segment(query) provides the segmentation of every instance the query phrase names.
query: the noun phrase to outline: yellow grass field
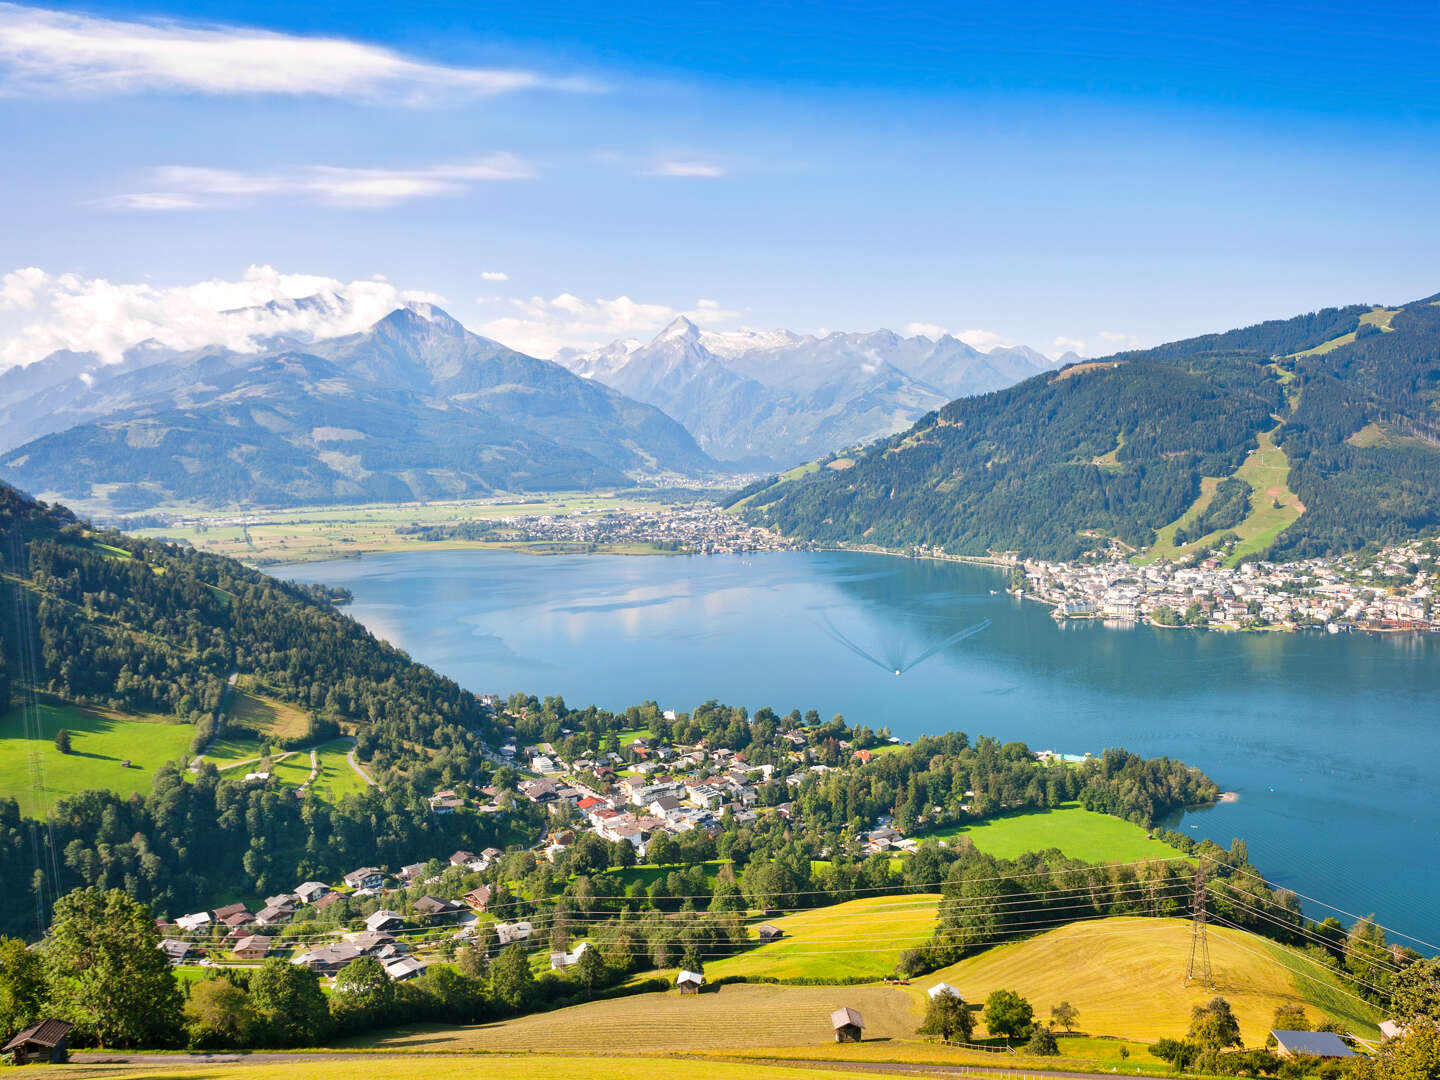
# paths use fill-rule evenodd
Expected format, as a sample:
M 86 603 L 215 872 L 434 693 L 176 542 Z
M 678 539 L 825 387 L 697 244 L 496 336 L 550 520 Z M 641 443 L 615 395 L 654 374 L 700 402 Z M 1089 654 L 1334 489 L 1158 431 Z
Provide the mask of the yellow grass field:
M 644 1057 L 547 1057 L 541 1062 L 528 1055 L 440 1056 L 419 1054 L 408 1059 L 395 1056 L 359 1054 L 351 1058 L 283 1058 L 267 1063 L 263 1054 L 242 1062 L 202 1064 L 167 1063 L 164 1055 L 157 1055 L 154 1065 L 104 1065 L 26 1066 L 23 1076 L 119 1080 L 280 1080 L 350 1080 L 358 1074 L 388 1080 L 531 1080 L 540 1075 L 552 1080 L 652 1080 L 662 1075 L 668 1080 L 712 1080 L 721 1075 L 727 1080 L 815 1080 L 816 1070 L 802 1067 L 731 1062 L 724 1065 L 722 1074 L 713 1061 L 678 1058 L 660 1062 Z M 838 1080 L 859 1080 L 868 1073 L 826 1070 L 823 1075 Z
M 397 1031 L 383 1038 L 366 1041 L 365 1046 L 387 1049 L 512 1051 L 595 1054 L 688 1052 L 735 1048 L 812 1046 L 834 1041 L 829 1015 L 842 1005 L 858 1009 L 866 1023 L 866 1038 L 911 1038 L 922 1017 L 918 1006 L 902 988 L 882 986 L 842 987 L 804 987 L 730 983 L 698 995 L 682 995 L 676 991 L 641 994 L 460 1029 L 443 1029 L 427 1025 Z
M 1207 931 L 1216 984 L 1214 992 L 1198 984 L 1184 985 L 1190 942 L 1189 921 L 1115 918 L 1073 924 L 1018 943 L 998 947 L 922 978 L 907 989 L 919 1005 L 927 988 L 942 980 L 952 985 L 970 1002 L 981 1002 L 995 989 L 1014 989 L 1029 999 L 1039 1017 L 1048 1018 L 1050 1007 L 1067 1000 L 1080 1011 L 1078 1031 L 1146 1041 L 1185 1035 L 1192 1007 L 1219 993 L 1232 1004 L 1248 1046 L 1262 1045 L 1278 1004 L 1305 1003 L 1314 1021 L 1321 1016 L 1311 1001 L 1324 1002 L 1327 1013 L 1361 1035 L 1374 1036 L 1378 1017 L 1370 1006 L 1346 994 L 1328 974 L 1251 934 L 1213 926 Z
M 706 965 L 707 978 L 761 975 L 778 978 L 822 978 L 837 979 L 856 976 L 872 976 L 879 980 L 892 972 L 903 951 L 925 942 L 935 927 L 939 894 L 916 894 L 868 898 L 770 919 L 770 923 L 783 931 L 784 936 L 778 941 Z

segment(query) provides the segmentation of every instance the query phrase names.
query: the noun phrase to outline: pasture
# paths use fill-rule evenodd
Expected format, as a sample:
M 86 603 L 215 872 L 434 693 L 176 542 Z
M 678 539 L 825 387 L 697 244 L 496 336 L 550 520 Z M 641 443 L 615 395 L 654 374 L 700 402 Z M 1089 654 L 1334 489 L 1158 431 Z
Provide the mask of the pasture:
M 935 927 L 939 897 L 936 893 L 865 898 L 766 920 L 783 931 L 784 936 L 776 942 L 758 946 L 740 954 L 707 963 L 705 973 L 711 979 L 731 976 L 834 979 L 866 976 L 878 979 L 892 973 L 902 953 L 928 940 Z
M 195 732 L 191 725 L 169 722 L 163 718 L 124 714 L 55 702 L 39 704 L 40 739 L 35 743 L 44 777 L 43 791 L 35 791 L 30 770 L 31 741 L 25 737 L 25 718 L 18 707 L 0 718 L 0 795 L 14 796 L 20 803 L 21 813 L 33 817 L 60 798 L 93 789 L 109 789 L 123 795 L 150 791 L 153 774 L 165 762 L 185 759 Z M 72 753 L 63 755 L 54 745 L 55 733 L 62 728 L 70 734 Z M 121 766 L 128 759 L 130 767 Z
M 1180 857 L 1182 852 L 1158 840 L 1149 839 L 1145 829 L 1117 817 L 1087 810 L 1076 803 L 1067 803 L 1055 809 L 1026 811 L 969 824 L 947 826 L 923 835 L 952 842 L 959 837 L 968 837 L 980 851 L 998 858 L 1012 859 L 1024 853 L 1057 848 L 1066 856 L 1091 862 L 1132 862 L 1147 858 L 1164 859 Z
M 858 1009 L 865 1021 L 867 1038 L 899 1039 L 912 1037 L 922 1015 L 912 1000 L 901 988 L 884 986 L 818 987 L 730 984 L 692 996 L 672 991 L 634 995 L 454 1030 L 425 1025 L 393 1031 L 362 1043 L 369 1048 L 442 1050 L 541 1051 L 560 1054 L 673 1053 L 720 1049 L 821 1045 L 833 1039 L 829 1013 L 843 1005 Z

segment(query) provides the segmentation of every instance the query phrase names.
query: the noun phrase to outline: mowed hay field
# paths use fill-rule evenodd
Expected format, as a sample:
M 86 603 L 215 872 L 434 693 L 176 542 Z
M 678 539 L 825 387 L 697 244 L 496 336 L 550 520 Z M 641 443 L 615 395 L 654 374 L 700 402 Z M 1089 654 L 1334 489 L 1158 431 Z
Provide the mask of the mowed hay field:
M 1012 859 L 1024 853 L 1057 848 L 1068 857 L 1093 862 L 1132 862 L 1148 858 L 1165 859 L 1182 857 L 1181 852 L 1158 840 L 1149 839 L 1146 829 L 1120 818 L 1084 809 L 1077 803 L 1067 803 L 1053 809 L 1028 811 L 981 821 L 974 824 L 950 826 L 925 835 L 947 840 L 968 836 L 978 850 L 997 858 Z
M 390 1036 L 365 1042 L 366 1047 L 426 1050 L 475 1050 L 605 1054 L 703 1051 L 730 1048 L 791 1047 L 834 1042 L 829 1015 L 843 1005 L 859 1010 L 866 1024 L 866 1039 L 899 1039 L 913 1037 L 922 1015 L 918 1003 L 901 988 L 885 986 L 839 987 L 803 987 L 731 983 L 693 996 L 674 991 L 638 994 L 500 1022 L 456 1029 L 440 1029 L 427 1026 L 399 1030 Z
M 1146 1041 L 1185 1035 L 1192 1007 L 1218 994 L 1231 1002 L 1247 1045 L 1262 1045 L 1277 1005 L 1305 1004 L 1313 1022 L 1319 1020 L 1321 1009 L 1361 1036 L 1375 1036 L 1378 1017 L 1371 1007 L 1346 993 L 1334 979 L 1311 963 L 1256 936 L 1212 925 L 1207 933 L 1216 986 L 1213 991 L 1198 983 L 1184 985 L 1191 940 L 1191 923 L 1182 919 L 1111 918 L 1077 923 L 1017 943 L 1000 946 L 919 979 L 908 990 L 919 1007 L 927 988 L 943 980 L 956 988 L 968 1002 L 981 1003 L 995 989 L 1017 990 L 1031 1002 L 1038 1017 L 1048 1018 L 1051 1007 L 1067 1000 L 1079 1010 L 1078 1031 Z
M 42 812 L 43 805 L 84 790 L 109 789 L 123 795 L 150 790 L 154 772 L 166 762 L 185 758 L 195 732 L 191 725 L 64 704 L 46 703 L 39 705 L 40 738 L 34 745 L 39 752 L 44 774 L 44 793 L 33 790 L 29 759 L 32 742 L 25 737 L 25 717 L 18 707 L 0 718 L 0 795 L 13 796 L 19 802 L 22 814 L 33 816 Z M 72 753 L 62 755 L 54 744 L 55 733 L 62 728 L 70 733 Z M 127 768 L 120 764 L 127 759 L 132 764 Z
M 713 1061 L 678 1058 L 658 1062 L 650 1058 L 622 1057 L 547 1057 L 540 1062 L 530 1055 L 411 1055 L 407 1057 L 361 1054 L 348 1058 L 301 1058 L 264 1063 L 265 1054 L 255 1054 L 240 1062 L 221 1062 L 199 1065 L 169 1062 L 159 1054 L 152 1065 L 101 1065 L 27 1066 L 23 1076 L 119 1080 L 291 1080 L 352 1080 L 356 1073 L 388 1080 L 533 1080 L 539 1075 L 552 1080 L 653 1080 L 662 1075 L 668 1080 L 714 1080 L 718 1075 L 728 1080 L 816 1080 L 816 1070 L 799 1067 L 727 1062 L 721 1071 Z M 823 1076 L 837 1080 L 859 1080 L 867 1074 L 846 1070 L 826 1070 Z
M 738 955 L 709 962 L 704 972 L 712 979 L 728 976 L 765 976 L 779 978 L 843 978 L 869 976 L 879 979 L 893 972 L 902 952 L 926 942 L 935 928 L 939 894 L 912 894 L 866 898 L 766 920 L 785 934 L 779 941 L 756 947 Z

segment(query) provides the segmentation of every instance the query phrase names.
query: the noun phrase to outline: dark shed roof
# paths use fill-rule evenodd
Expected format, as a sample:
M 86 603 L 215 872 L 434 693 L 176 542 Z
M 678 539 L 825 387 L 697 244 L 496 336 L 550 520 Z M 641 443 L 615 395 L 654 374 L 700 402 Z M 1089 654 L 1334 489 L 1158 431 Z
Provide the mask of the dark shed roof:
M 74 1025 L 62 1020 L 46 1019 L 21 1031 L 2 1048 L 0 1052 L 7 1052 L 28 1044 L 33 1044 L 53 1048 L 66 1038 Z

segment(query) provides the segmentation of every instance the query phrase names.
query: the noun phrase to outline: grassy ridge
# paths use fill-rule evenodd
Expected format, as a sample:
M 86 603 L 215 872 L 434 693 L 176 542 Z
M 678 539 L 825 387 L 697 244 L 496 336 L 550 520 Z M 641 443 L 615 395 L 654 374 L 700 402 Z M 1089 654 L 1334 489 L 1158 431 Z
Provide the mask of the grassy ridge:
M 1315 1021 L 1323 1011 L 1362 1035 L 1375 1035 L 1378 1017 L 1370 1006 L 1349 995 L 1332 977 L 1310 964 L 1308 976 L 1297 981 L 1294 969 L 1305 964 L 1291 953 L 1278 958 L 1262 937 L 1212 925 L 1207 936 L 1216 982 L 1214 992 L 1199 983 L 1184 985 L 1191 938 L 1190 922 L 1176 919 L 1111 918 L 1075 923 L 1017 943 L 1000 946 L 934 973 L 908 989 L 919 1000 L 926 988 L 941 980 L 955 986 L 968 1001 L 981 1001 L 996 988 L 1016 989 L 1028 998 L 1040 1016 L 1048 1017 L 1050 1007 L 1066 999 L 1080 1010 L 1079 1031 L 1142 1040 L 1184 1036 L 1192 1007 L 1218 993 L 1231 1002 L 1248 1046 L 1262 1044 L 1277 1005 L 1302 1003 Z
M 25 718 L 18 707 L 0 718 L 0 795 L 14 796 L 19 802 L 22 814 L 33 816 L 40 812 L 43 805 L 84 790 L 111 789 L 123 795 L 150 790 L 153 773 L 165 762 L 185 758 L 194 734 L 194 727 L 157 718 L 132 716 L 58 703 L 42 703 L 39 707 L 41 736 L 36 746 L 43 766 L 45 785 L 44 798 L 34 790 L 29 765 L 31 742 L 25 738 Z M 72 753 L 62 755 L 54 745 L 54 736 L 61 727 L 70 733 Z M 128 769 L 120 765 L 126 759 L 132 763 Z

